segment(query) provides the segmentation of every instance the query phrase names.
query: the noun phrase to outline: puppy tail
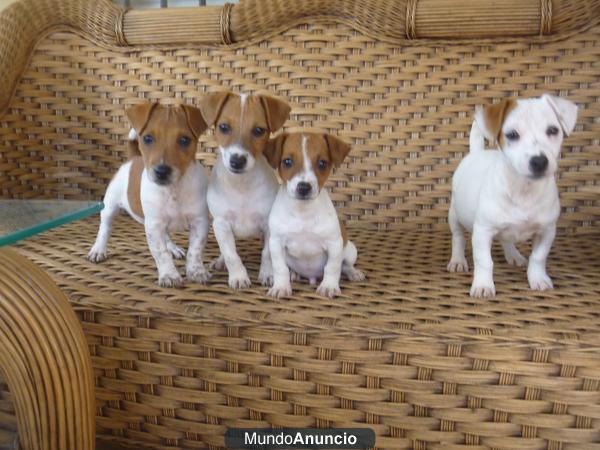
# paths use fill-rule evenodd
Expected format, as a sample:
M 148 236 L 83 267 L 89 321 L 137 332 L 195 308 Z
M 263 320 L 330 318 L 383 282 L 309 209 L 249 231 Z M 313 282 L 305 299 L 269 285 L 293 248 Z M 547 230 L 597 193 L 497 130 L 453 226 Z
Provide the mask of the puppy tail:
M 136 129 L 131 128 L 128 135 L 127 147 L 128 149 L 128 155 L 129 159 L 131 159 L 137 156 L 141 156 L 137 139 L 137 134 L 135 130 Z
M 478 151 L 482 151 L 485 149 L 485 145 L 484 136 L 476 121 L 473 122 L 471 129 L 469 141 L 470 145 L 470 152 Z

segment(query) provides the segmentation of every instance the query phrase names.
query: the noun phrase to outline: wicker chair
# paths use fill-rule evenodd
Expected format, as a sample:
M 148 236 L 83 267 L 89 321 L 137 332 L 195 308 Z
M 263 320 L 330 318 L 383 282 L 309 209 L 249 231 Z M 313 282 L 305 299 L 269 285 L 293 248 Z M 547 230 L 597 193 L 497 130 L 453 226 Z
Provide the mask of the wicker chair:
M 0 108 L 0 195 L 6 198 L 99 199 L 126 153 L 124 108 L 143 99 L 194 103 L 202 92 L 226 88 L 277 94 L 293 102 L 293 114 L 286 127 L 314 127 L 333 132 L 354 144 L 349 158 L 328 183 L 332 196 L 359 250 L 358 266 L 368 272 L 367 282 L 342 284 L 343 296 L 334 300 L 320 299 L 309 285 L 297 284 L 292 299 L 268 299 L 262 286 L 235 293 L 227 288 L 225 273 L 216 273 L 208 286 L 188 285 L 181 289 L 159 289 L 142 228 L 125 216 L 119 219 L 109 245 L 110 259 L 98 266 L 85 260 L 99 223 L 97 218 L 63 227 L 23 242 L 17 250 L 49 273 L 71 302 L 87 337 L 95 374 L 98 436 L 106 442 L 167 449 L 221 448 L 226 427 L 373 427 L 379 449 L 600 449 L 600 50 L 600 0 L 560 0 L 479 2 L 470 0 L 245 0 L 235 5 L 189 9 L 124 11 L 106 0 L 21 0 L 0 14 Z M 559 179 L 563 211 L 548 268 L 557 288 L 548 292 L 529 292 L 524 270 L 508 266 L 495 248 L 497 298 L 481 300 L 468 297 L 471 274 L 447 274 L 450 238 L 446 222 L 451 174 L 466 150 L 474 106 L 514 95 L 533 96 L 545 92 L 566 96 L 581 106 L 577 129 L 565 142 Z M 258 241 L 241 244 L 241 253 L 255 281 L 261 249 Z M 210 132 L 201 141 L 197 155 L 208 167 L 214 163 L 214 142 Z M 1 401 L 0 421 L 11 422 L 6 401 Z M 214 258 L 218 249 L 212 237 L 207 252 Z M 4 384 L 0 399 L 11 399 Z

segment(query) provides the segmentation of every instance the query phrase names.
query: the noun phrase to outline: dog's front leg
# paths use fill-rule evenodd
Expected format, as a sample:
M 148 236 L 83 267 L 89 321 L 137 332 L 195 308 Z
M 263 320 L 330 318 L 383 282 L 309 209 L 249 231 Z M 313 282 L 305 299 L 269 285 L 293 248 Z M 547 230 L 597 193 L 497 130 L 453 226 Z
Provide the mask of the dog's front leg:
M 556 231 L 556 224 L 554 223 L 542 230 L 540 234 L 536 235 L 533 242 L 533 246 L 529 261 L 527 273 L 528 277 L 528 281 L 531 289 L 536 290 L 547 290 L 553 288 L 553 282 L 546 272 L 546 261 L 555 237 Z
M 271 286 L 273 283 L 273 270 L 271 257 L 270 253 L 269 234 L 268 228 L 264 231 L 263 238 L 264 240 L 263 245 L 263 249 L 261 255 L 261 261 L 258 278 L 259 282 L 264 286 Z
M 341 293 L 339 285 L 343 259 L 343 241 L 340 235 L 340 238 L 331 241 L 327 246 L 327 261 L 324 270 L 323 280 L 317 289 L 317 293 L 320 295 L 332 298 Z
M 204 266 L 203 257 L 203 253 L 207 240 L 209 228 L 209 222 L 207 217 L 203 216 L 194 216 L 189 219 L 190 232 L 189 233 L 189 245 L 186 262 L 186 278 L 190 281 L 205 284 L 210 277 L 209 273 Z
M 251 286 L 251 282 L 248 276 L 246 269 L 237 253 L 235 239 L 233 230 L 229 222 L 221 218 L 215 218 L 213 222 L 213 228 L 217 242 L 219 246 L 221 254 L 224 258 L 225 264 L 228 270 L 228 283 L 230 288 L 235 289 L 239 289 L 246 288 Z
M 182 279 L 174 264 L 172 255 L 167 246 L 167 233 L 166 224 L 160 221 L 157 221 L 146 218 L 144 225 L 149 248 L 154 259 L 157 267 L 159 279 L 158 284 L 163 287 L 178 287 L 182 285 Z
M 475 223 L 473 230 L 472 239 L 474 266 L 474 276 L 470 292 L 470 296 L 479 298 L 492 297 L 495 295 L 495 287 L 493 279 L 493 261 L 491 255 L 491 249 L 494 232 L 488 227 Z
M 280 238 L 271 234 L 268 242 L 270 253 L 270 257 L 273 270 L 273 285 L 267 295 L 278 298 L 292 295 L 292 291 L 290 279 L 290 272 L 285 259 L 284 248 Z

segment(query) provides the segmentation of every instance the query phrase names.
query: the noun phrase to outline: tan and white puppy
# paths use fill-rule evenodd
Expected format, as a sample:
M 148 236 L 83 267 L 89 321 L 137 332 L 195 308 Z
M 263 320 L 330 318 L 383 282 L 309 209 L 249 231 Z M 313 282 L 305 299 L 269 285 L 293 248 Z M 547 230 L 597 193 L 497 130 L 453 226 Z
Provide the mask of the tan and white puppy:
M 560 210 L 558 191 L 555 179 L 562 140 L 574 129 L 577 116 L 577 107 L 572 101 L 544 94 L 540 98 L 508 100 L 480 109 L 476 113 L 470 136 L 470 153 L 462 160 L 453 177 L 449 222 L 452 233 L 452 256 L 447 268 L 451 272 L 468 271 L 465 249 L 464 229 L 471 231 L 474 263 L 474 276 L 470 292 L 472 297 L 490 297 L 495 295 L 491 249 L 493 238 L 500 239 L 507 263 L 519 266 L 527 265 L 527 259 L 515 248 L 515 243 L 533 238 L 532 252 L 529 259 L 527 272 L 530 289 L 536 290 L 553 289 L 553 282 L 546 272 L 546 261 L 555 236 L 556 224 Z M 499 151 L 485 150 L 484 137 L 490 142 L 497 142 Z
M 203 263 L 203 253 L 207 238 L 209 226 L 208 210 L 206 200 L 208 177 L 203 166 L 195 158 L 198 138 L 206 130 L 207 125 L 199 109 L 187 105 L 165 106 L 149 102 L 127 108 L 126 115 L 132 127 L 129 137 L 131 160 L 122 165 L 108 186 L 104 199 L 104 208 L 101 213 L 101 222 L 96 240 L 88 256 L 90 261 L 99 262 L 107 258 L 107 244 L 112 228 L 113 221 L 120 209 L 124 209 L 137 221 L 144 224 L 148 245 L 158 270 L 158 284 L 165 287 L 182 285 L 182 279 L 173 262 L 173 258 L 184 258 L 185 251 L 176 246 L 169 237 L 170 232 L 189 228 L 189 245 L 186 262 L 186 277 L 188 281 L 204 283 L 210 277 Z
M 319 133 L 284 133 L 271 140 L 265 154 L 272 166 L 277 169 L 283 182 L 269 215 L 269 244 L 274 272 L 274 282 L 267 294 L 274 297 L 290 296 L 292 292 L 290 270 L 296 275 L 306 278 L 314 285 L 317 279 L 322 280 L 317 290 L 318 294 L 329 297 L 340 294 L 339 282 L 342 273 L 350 280 L 359 281 L 365 278 L 364 274 L 353 266 L 357 259 L 357 250 L 354 244 L 347 239 L 346 231 L 324 186 L 334 166 L 339 166 L 350 150 L 350 145 L 331 135 Z
M 215 137 L 219 147 L 218 157 L 209 184 L 207 196 L 208 206 L 213 219 L 213 228 L 221 253 L 218 259 L 213 262 L 212 267 L 221 271 L 226 265 L 228 272 L 228 285 L 235 290 L 251 286 L 247 271 L 236 250 L 236 239 L 262 236 L 264 241 L 258 281 L 264 285 L 272 283 L 272 268 L 268 245 L 268 216 L 278 188 L 278 183 L 275 174 L 265 159 L 263 153 L 271 133 L 281 128 L 289 116 L 290 106 L 283 101 L 269 96 L 238 94 L 226 91 L 208 94 L 201 100 L 200 108 L 208 125 L 215 125 Z

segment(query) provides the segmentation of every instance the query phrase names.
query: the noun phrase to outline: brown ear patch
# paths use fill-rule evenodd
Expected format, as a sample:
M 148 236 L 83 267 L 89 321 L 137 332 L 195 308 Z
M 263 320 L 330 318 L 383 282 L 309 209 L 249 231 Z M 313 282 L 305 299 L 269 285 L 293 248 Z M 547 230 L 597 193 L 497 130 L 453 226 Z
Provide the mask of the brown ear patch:
M 336 137 L 329 134 L 324 135 L 328 146 L 331 160 L 336 167 L 340 165 L 351 150 L 351 146 L 347 143 Z
M 137 135 L 140 136 L 148 123 L 152 114 L 155 109 L 159 104 L 155 102 L 147 102 L 132 106 L 126 109 L 125 113 L 128 120 L 131 125 L 136 131 Z
M 269 140 L 263 152 L 263 154 L 271 166 L 275 169 L 277 169 L 281 163 L 282 153 L 284 144 L 287 137 L 287 133 L 282 133 L 277 136 Z
M 145 166 L 142 158 L 140 156 L 132 158 L 132 161 L 129 174 L 129 178 L 127 190 L 127 196 L 129 205 L 133 213 L 144 219 L 144 215 L 141 200 L 141 177 Z
M 221 92 L 208 93 L 201 96 L 199 102 L 199 108 L 207 126 L 211 126 L 215 124 L 218 119 L 225 104 L 232 92 L 228 91 L 219 91 Z
M 289 117 L 291 107 L 285 101 L 266 95 L 261 95 L 259 98 L 264 109 L 269 129 L 270 132 L 274 132 L 280 129 Z
M 188 126 L 190 130 L 194 136 L 197 140 L 203 132 L 208 128 L 208 126 L 199 108 L 184 104 L 180 105 L 183 110 L 185 114 Z
M 502 126 L 508 114 L 516 107 L 517 103 L 515 99 L 506 99 L 498 103 L 485 107 L 484 112 L 483 111 L 485 124 L 491 136 L 493 136 L 502 147 L 503 143 L 502 141 L 503 137 L 501 132 L 502 130 Z

